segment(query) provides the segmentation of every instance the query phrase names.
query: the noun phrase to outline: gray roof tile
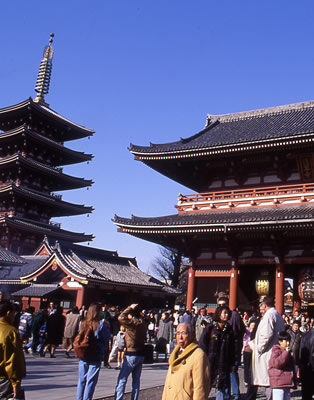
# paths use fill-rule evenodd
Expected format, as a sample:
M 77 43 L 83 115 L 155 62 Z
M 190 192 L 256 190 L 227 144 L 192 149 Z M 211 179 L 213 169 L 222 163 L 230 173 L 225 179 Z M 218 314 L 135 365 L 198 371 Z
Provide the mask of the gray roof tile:
M 159 144 L 152 144 L 148 147 L 144 146 L 131 145 L 130 151 L 134 153 L 161 153 L 173 151 L 200 149 L 252 142 L 266 141 L 274 138 L 293 137 L 314 132 L 314 102 L 308 102 L 276 107 L 261 110 L 217 116 L 212 116 L 212 123 L 206 128 L 200 132 L 186 139 L 171 143 Z

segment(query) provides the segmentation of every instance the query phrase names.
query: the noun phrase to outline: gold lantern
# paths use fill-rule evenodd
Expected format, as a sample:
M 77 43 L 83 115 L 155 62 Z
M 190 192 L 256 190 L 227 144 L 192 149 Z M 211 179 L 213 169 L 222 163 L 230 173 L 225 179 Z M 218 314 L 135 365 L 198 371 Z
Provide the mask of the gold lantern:
M 257 281 L 256 279 L 255 286 L 257 294 L 261 297 L 263 296 L 267 296 L 269 293 L 269 280 L 263 279 L 258 279 Z

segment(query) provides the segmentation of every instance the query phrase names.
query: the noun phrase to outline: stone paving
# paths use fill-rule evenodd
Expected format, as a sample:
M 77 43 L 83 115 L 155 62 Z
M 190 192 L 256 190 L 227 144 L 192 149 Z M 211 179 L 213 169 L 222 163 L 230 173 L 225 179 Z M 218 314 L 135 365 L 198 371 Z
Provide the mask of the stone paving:
M 76 395 L 78 360 L 74 358 L 68 359 L 64 358 L 64 350 L 57 350 L 56 354 L 57 358 L 41 357 L 29 355 L 26 356 L 27 374 L 23 381 L 26 400 L 74 400 Z M 160 400 L 168 366 L 166 362 L 161 361 L 157 363 L 144 365 L 141 380 L 141 389 L 140 400 Z M 110 369 L 102 368 L 100 374 L 94 397 L 95 400 L 113 400 L 114 391 L 119 371 L 114 369 Z M 246 392 L 243 382 L 243 371 L 240 367 L 240 380 L 241 394 Z M 293 392 L 292 397 L 295 399 L 301 399 L 300 390 Z M 130 376 L 126 389 L 126 393 L 131 391 L 131 378 Z M 210 394 L 210 398 L 214 398 L 216 390 L 212 390 Z M 262 400 L 264 397 L 261 390 L 258 397 Z M 126 394 L 125 399 L 130 399 L 130 396 Z M 113 368 L 116 364 L 112 363 Z

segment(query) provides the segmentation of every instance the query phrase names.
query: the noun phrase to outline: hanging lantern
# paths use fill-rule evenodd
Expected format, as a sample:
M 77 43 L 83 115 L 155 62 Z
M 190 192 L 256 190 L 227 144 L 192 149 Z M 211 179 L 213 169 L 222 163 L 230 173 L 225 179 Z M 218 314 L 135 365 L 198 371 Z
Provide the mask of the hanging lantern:
M 300 271 L 298 285 L 298 290 L 300 298 L 303 301 L 312 304 L 314 303 L 314 268 L 312 267 L 307 267 Z
M 256 279 L 255 286 L 257 294 L 261 297 L 263 296 L 267 296 L 269 293 L 269 280 L 263 279 L 258 279 L 257 281 Z

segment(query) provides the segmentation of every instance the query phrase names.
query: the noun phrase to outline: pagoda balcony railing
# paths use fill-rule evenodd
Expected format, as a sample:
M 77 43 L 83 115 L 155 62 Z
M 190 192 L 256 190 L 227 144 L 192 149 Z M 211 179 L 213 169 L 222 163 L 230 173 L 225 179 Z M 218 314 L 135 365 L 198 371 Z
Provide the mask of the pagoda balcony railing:
M 185 195 L 179 194 L 178 201 L 176 207 L 179 213 L 204 212 L 210 211 L 231 209 L 238 208 L 247 208 L 286 205 L 293 205 L 308 202 L 314 202 L 314 184 L 305 184 L 278 186 L 258 188 L 223 191 Z

